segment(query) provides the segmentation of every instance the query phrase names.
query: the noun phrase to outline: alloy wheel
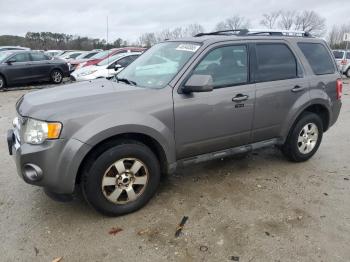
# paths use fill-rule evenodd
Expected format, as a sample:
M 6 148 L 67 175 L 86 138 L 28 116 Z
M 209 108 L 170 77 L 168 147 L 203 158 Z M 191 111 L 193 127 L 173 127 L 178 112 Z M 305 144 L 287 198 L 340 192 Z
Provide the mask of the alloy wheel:
M 60 83 L 62 80 L 62 74 L 58 71 L 54 71 L 52 74 L 52 80 L 56 83 Z
M 307 154 L 311 152 L 315 147 L 317 143 L 318 139 L 319 133 L 318 127 L 313 123 L 307 123 L 302 129 L 299 134 L 297 143 L 299 151 L 303 154 Z
M 101 186 L 102 184 L 102 191 L 105 197 L 111 202 L 115 204 L 124 204 L 137 200 L 144 191 L 148 182 L 149 178 L 149 172 L 147 166 L 143 162 L 138 159 L 134 158 L 124 158 L 119 160 L 107 168 L 103 176 Z

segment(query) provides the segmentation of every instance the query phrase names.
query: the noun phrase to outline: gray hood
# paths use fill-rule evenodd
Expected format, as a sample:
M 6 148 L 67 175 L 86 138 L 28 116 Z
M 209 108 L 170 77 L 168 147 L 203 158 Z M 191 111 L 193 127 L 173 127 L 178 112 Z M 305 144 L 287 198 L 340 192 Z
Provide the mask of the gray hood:
M 139 100 L 144 102 L 149 92 L 154 92 L 157 90 L 136 87 L 103 79 L 77 83 L 37 91 L 26 94 L 18 103 L 17 108 L 18 113 L 22 116 L 26 116 L 42 120 L 63 121 L 67 118 L 74 118 L 75 115 L 84 116 L 107 113 L 116 110 L 123 110 L 128 109 Z

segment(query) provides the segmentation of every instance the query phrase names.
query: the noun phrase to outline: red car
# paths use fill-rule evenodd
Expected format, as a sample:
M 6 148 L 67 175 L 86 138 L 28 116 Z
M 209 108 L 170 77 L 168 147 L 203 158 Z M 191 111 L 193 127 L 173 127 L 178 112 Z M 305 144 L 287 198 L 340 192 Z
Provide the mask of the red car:
M 134 52 L 142 52 L 146 50 L 145 48 L 133 47 L 125 47 L 123 48 L 116 48 L 100 52 L 89 59 L 89 60 L 82 63 L 81 63 L 74 68 L 77 69 L 87 66 L 94 65 L 96 65 L 97 64 L 108 57 L 112 56 L 119 53 Z

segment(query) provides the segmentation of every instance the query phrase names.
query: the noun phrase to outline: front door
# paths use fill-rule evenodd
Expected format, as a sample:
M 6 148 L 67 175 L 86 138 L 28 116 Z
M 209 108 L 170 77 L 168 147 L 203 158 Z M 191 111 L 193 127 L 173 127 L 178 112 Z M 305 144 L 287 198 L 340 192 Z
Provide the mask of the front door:
M 26 82 L 30 80 L 32 76 L 30 61 L 30 57 L 29 53 L 25 52 L 21 52 L 9 58 L 10 59 L 15 61 L 13 62 L 6 67 L 6 73 L 7 79 L 9 83 L 22 83 Z
M 177 153 L 177 158 L 181 159 L 210 152 L 213 152 L 249 143 L 251 132 L 255 95 L 255 88 L 254 84 L 250 84 L 249 77 L 248 46 L 245 44 L 222 45 L 222 44 L 207 49 L 188 70 L 188 75 L 184 76 L 182 83 L 174 91 L 175 136 Z M 212 75 L 214 86 L 214 91 L 203 93 L 198 93 L 184 94 L 179 91 L 186 80 L 193 74 Z

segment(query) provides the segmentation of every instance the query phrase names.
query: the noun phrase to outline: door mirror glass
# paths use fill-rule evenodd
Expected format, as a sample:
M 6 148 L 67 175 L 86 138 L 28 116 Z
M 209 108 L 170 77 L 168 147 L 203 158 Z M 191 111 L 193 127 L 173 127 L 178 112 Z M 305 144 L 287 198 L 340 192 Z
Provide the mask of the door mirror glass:
M 213 90 L 213 80 L 211 75 L 204 75 L 194 74 L 187 80 L 182 90 L 183 90 L 184 93 L 199 92 L 209 92 Z

